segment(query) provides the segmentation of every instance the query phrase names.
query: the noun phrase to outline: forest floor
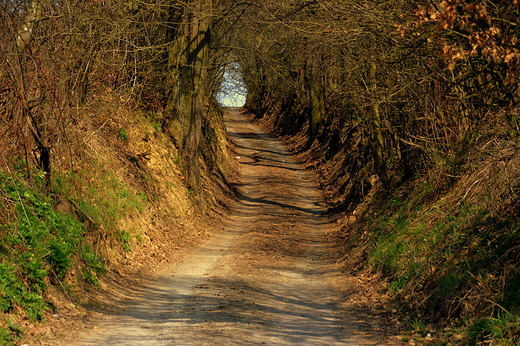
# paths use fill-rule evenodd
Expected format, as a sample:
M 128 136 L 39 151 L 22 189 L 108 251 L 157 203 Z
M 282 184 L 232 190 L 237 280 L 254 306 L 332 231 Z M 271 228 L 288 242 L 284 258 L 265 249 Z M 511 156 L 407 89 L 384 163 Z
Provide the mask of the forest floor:
M 61 329 L 52 333 L 59 336 L 40 338 L 38 344 L 51 345 L 302 345 L 399 345 L 396 321 L 388 306 L 388 301 L 376 279 L 368 273 L 361 273 L 354 277 L 345 275 L 342 267 L 334 259 L 333 234 L 337 226 L 328 220 L 325 207 L 312 174 L 293 159 L 282 144 L 245 119 L 239 109 L 228 109 L 226 116 L 226 128 L 235 145 L 235 158 L 239 165 L 240 176 L 238 184 L 239 198 L 225 224 L 217 225 L 213 235 L 199 245 L 173 252 L 169 262 L 154 272 L 142 272 L 140 278 L 115 279 L 94 295 L 92 309 L 81 316 L 58 316 L 47 324 L 59 325 L 59 319 L 68 319 Z

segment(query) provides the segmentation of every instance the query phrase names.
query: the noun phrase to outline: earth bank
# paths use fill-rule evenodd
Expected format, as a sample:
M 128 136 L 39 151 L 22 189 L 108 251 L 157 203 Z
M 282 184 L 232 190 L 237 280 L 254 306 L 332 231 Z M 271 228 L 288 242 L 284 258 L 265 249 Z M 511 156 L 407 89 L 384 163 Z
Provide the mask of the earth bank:
M 64 344 L 92 345 L 101 344 L 148 344 L 152 341 L 167 344 L 221 344 L 231 340 L 238 345 L 263 344 L 291 345 L 304 343 L 311 345 L 388 345 L 397 343 L 396 323 L 386 306 L 386 297 L 372 286 L 374 278 L 369 274 L 352 277 L 344 275 L 339 264 L 332 261 L 334 246 L 329 235 L 335 233 L 337 226 L 328 222 L 325 206 L 314 183 L 312 172 L 303 170 L 286 152 L 284 148 L 255 127 L 242 120 L 237 109 L 230 109 L 226 126 L 236 146 L 234 159 L 240 164 L 241 178 L 237 184 L 239 199 L 233 206 L 230 219 L 212 228 L 210 240 L 199 246 L 179 248 L 153 276 L 146 271 L 132 275 L 108 275 L 109 281 L 104 281 L 80 323 L 69 325 L 70 330 L 61 336 Z M 62 344 L 54 339 L 43 344 Z M 60 315 L 59 321 L 73 316 Z M 78 339 L 76 331 L 83 331 Z

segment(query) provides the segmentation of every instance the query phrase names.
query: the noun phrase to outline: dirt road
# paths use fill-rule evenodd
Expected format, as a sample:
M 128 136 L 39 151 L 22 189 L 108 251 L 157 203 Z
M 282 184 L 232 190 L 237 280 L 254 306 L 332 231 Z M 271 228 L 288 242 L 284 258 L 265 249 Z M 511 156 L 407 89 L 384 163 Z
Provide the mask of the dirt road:
M 233 109 L 228 113 L 226 122 L 229 133 L 237 145 L 237 158 L 240 162 L 242 176 L 239 202 L 225 227 L 226 231 L 196 249 L 182 260 L 164 271 L 160 279 L 142 289 L 143 293 L 127 302 L 126 309 L 116 316 L 108 316 L 99 322 L 97 327 L 83 334 L 74 345 L 352 345 L 385 345 L 383 339 L 362 332 L 356 316 L 341 308 L 341 298 L 331 282 L 328 263 L 322 258 L 327 246 L 321 240 L 330 227 L 317 191 L 311 178 L 287 153 L 282 145 L 243 119 L 238 110 Z

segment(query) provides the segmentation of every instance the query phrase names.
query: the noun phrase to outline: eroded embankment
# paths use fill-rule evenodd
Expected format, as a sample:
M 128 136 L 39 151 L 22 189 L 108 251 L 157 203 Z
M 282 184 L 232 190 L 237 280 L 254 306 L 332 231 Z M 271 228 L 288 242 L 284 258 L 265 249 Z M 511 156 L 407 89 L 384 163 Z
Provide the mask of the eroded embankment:
M 78 345 L 119 344 L 193 344 L 197 345 L 214 344 L 254 345 L 259 344 L 294 345 L 386 345 L 391 341 L 383 335 L 380 325 L 382 318 L 370 309 L 364 311 L 350 310 L 348 304 L 349 300 L 337 286 L 339 274 L 329 260 L 329 246 L 324 235 L 333 228 L 324 214 L 325 210 L 311 176 L 292 159 L 281 145 L 241 118 L 236 109 L 228 117 L 227 124 L 230 134 L 235 141 L 237 156 L 241 168 L 240 197 L 222 233 L 199 247 L 184 252 L 177 262 L 167 265 L 155 279 L 142 286 L 122 307 L 118 313 L 97 312 L 89 325 L 90 329 L 74 343 Z M 350 289 L 355 292 L 363 283 L 350 282 Z
M 3 256 L 0 266 L 0 344 L 23 343 L 31 344 L 58 335 L 72 333 L 81 327 L 82 319 L 97 310 L 108 312 L 118 308 L 120 301 L 133 294 L 132 288 L 140 284 L 143 277 L 177 258 L 177 252 L 190 248 L 207 239 L 216 228 L 210 226 L 221 221 L 234 196 L 232 189 L 236 173 L 229 155 L 225 131 L 216 110 L 208 110 L 203 142 L 206 157 L 200 161 L 204 194 L 195 194 L 184 177 L 179 162 L 179 152 L 167 127 L 158 123 L 154 115 L 138 109 L 114 108 L 90 110 L 83 117 L 75 118 L 75 125 L 63 129 L 64 146 L 53 148 L 53 167 L 50 186 L 45 186 L 41 171 L 22 158 L 14 158 L 15 163 L 2 160 L 0 172 L 0 250 Z

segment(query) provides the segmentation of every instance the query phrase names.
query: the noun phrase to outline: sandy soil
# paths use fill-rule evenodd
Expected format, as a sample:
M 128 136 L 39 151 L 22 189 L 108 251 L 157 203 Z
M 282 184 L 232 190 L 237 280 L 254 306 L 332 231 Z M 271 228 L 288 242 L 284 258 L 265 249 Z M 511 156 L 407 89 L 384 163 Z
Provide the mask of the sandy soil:
M 292 159 L 283 146 L 243 118 L 238 109 L 230 109 L 227 114 L 226 125 L 231 138 L 235 141 L 237 157 L 241 168 L 240 198 L 222 232 L 196 248 L 178 252 L 178 260 L 141 282 L 139 288 L 131 290 L 123 285 L 119 289 L 129 292 L 122 300 L 114 303 L 114 309 L 91 314 L 84 328 L 72 338 L 51 343 L 57 345 L 360 345 L 392 345 L 394 339 L 385 336 L 386 315 L 374 310 L 374 302 L 367 303 L 367 309 L 358 303 L 352 305 L 348 292 L 362 292 L 366 282 L 343 277 L 340 269 L 328 260 L 331 246 L 326 240 L 334 227 L 325 216 L 325 209 L 311 175 Z

